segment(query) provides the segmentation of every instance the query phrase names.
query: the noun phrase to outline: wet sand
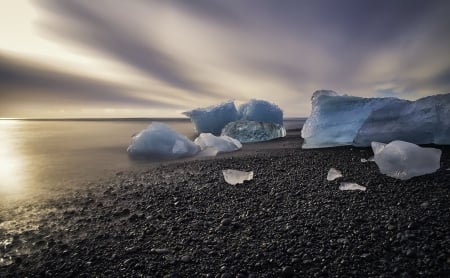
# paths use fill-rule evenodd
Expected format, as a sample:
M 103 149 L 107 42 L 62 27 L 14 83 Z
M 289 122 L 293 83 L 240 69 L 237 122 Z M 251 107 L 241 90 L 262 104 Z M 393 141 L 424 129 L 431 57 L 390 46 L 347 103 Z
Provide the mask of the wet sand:
M 245 145 L 241 151 L 204 159 L 193 159 L 155 164 L 143 164 L 135 171 L 119 171 L 97 183 L 89 184 L 78 189 L 44 199 L 30 200 L 0 208 L 0 277 L 50 276 L 67 277 L 73 276 L 224 277 L 419 277 L 448 277 L 450 272 L 450 170 L 450 147 L 442 146 L 441 168 L 438 172 L 404 181 L 396 180 L 380 174 L 375 162 L 362 163 L 360 158 L 368 158 L 373 154 L 370 148 L 343 147 L 302 151 L 298 131 L 290 132 L 286 138 L 270 142 Z M 254 180 L 235 187 L 225 183 L 221 171 L 228 168 L 254 171 Z M 339 191 L 340 181 L 352 181 L 368 187 L 366 191 Z M 330 182 L 325 179 L 330 166 L 342 171 L 344 178 Z

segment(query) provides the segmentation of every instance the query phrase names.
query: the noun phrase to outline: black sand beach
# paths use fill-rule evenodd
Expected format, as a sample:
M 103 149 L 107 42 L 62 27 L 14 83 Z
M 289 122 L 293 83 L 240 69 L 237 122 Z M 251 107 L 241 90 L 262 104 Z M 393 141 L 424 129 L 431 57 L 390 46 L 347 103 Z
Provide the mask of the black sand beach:
M 266 143 L 246 145 L 243 150 L 209 159 L 168 162 L 132 172 L 117 172 L 109 179 L 97 184 L 45 200 L 28 200 L 14 206 L 2 206 L 0 213 L 0 277 L 32 277 L 36 276 L 65 277 L 123 276 L 170 277 L 450 277 L 450 170 L 450 146 L 437 146 L 443 150 L 440 170 L 433 174 L 402 181 L 387 177 L 379 173 L 375 162 L 362 163 L 360 158 L 368 158 L 373 154 L 370 148 L 343 147 L 302 151 L 298 132 L 290 132 L 286 138 Z M 239 186 L 227 185 L 220 171 L 227 168 L 254 171 L 254 179 Z M 352 181 L 368 187 L 366 191 L 339 191 L 340 181 Z M 328 183 L 326 176 L 330 166 L 342 171 L 344 178 Z

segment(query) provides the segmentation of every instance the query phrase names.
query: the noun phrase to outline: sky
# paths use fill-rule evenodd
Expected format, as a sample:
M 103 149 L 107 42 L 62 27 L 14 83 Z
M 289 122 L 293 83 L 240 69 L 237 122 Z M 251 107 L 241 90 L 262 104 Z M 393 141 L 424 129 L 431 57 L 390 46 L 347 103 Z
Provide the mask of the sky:
M 412 100 L 429 95 L 450 92 L 450 1 L 416 0 L 198 0 L 133 1 L 109 0 L 16 0 L 0 2 L 0 118 L 136 117 L 182 117 L 181 112 L 197 107 L 205 107 L 233 99 L 238 104 L 251 99 L 264 99 L 275 103 L 282 108 L 286 117 L 304 117 L 309 115 L 311 108 L 310 97 L 315 90 L 330 89 L 339 93 L 365 97 L 398 97 Z

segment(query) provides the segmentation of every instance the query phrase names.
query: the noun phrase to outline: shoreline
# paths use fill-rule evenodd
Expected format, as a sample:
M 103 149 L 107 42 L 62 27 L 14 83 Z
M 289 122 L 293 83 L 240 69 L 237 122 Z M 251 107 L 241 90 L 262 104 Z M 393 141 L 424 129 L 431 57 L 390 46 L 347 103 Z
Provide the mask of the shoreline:
M 393 179 L 380 174 L 374 162 L 361 163 L 360 159 L 371 157 L 371 148 L 341 147 L 303 150 L 298 136 L 292 132 L 285 138 L 264 143 L 246 144 L 240 152 L 223 154 L 212 158 L 190 159 L 166 162 L 129 171 L 117 171 L 111 178 L 43 201 L 26 202 L 15 207 L 0 210 L 0 240 L 3 244 L 0 254 L 0 277 L 29 276 L 129 276 L 148 275 L 154 277 L 255 277 L 352 276 L 421 276 L 445 277 L 450 271 L 449 202 L 450 146 L 433 146 L 442 149 L 441 168 L 435 173 L 403 181 Z M 221 171 L 227 168 L 254 171 L 254 180 L 235 186 L 224 183 Z M 337 190 L 341 181 L 352 181 L 368 187 L 366 192 Z M 329 183 L 325 178 L 330 167 L 340 169 L 345 177 Z

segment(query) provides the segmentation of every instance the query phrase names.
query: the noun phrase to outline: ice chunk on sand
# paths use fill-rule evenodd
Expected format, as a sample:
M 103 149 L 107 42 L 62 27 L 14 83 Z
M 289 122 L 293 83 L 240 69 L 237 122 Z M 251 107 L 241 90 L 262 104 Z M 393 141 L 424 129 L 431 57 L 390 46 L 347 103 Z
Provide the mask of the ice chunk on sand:
M 179 134 L 172 130 L 171 128 L 164 124 L 159 122 L 154 122 L 145 129 L 133 136 L 131 144 L 127 149 L 129 155 L 134 158 L 165 159 L 171 159 L 191 156 L 196 154 L 200 148 L 186 137 Z
M 361 158 L 361 162 L 364 163 L 369 162 L 373 162 L 374 161 L 374 157 L 372 155 L 371 157 L 367 158 L 369 159 Z
M 222 171 L 224 178 L 226 182 L 232 185 L 240 184 L 244 182 L 245 181 L 249 181 L 253 179 L 253 171 L 248 172 L 230 169 L 227 169 Z
M 396 98 L 364 98 L 344 95 L 340 96 L 332 91 L 316 91 L 312 98 L 312 113 L 305 123 L 302 130 L 302 136 L 304 140 L 303 148 L 318 148 L 344 145 L 369 146 L 372 141 L 376 141 L 385 143 L 395 140 L 406 140 L 413 143 L 421 143 L 450 144 L 450 94 L 436 95 L 423 98 L 416 101 L 401 100 Z
M 197 108 L 190 111 L 184 112 L 183 114 L 189 117 L 194 125 L 197 133 L 211 133 L 215 135 L 219 135 L 223 127 L 230 122 L 237 120 L 239 116 L 236 108 L 232 100 L 216 105 L 203 108 Z
M 222 136 L 228 136 L 234 138 L 238 140 L 242 143 L 257 142 L 266 141 L 286 136 L 286 131 L 283 126 L 273 123 L 268 123 L 252 121 L 241 120 L 239 121 L 231 122 L 224 127 L 222 131 Z
M 218 152 L 230 152 L 238 150 L 242 148 L 242 144 L 237 140 L 228 136 L 216 136 L 210 133 L 201 133 L 194 141 L 194 143 L 198 145 L 201 149 L 202 150 L 204 150 L 208 148 L 216 148 Z
M 328 181 L 332 181 L 338 178 L 343 177 L 342 172 L 334 168 L 330 168 L 330 169 L 327 175 L 327 179 Z
M 373 109 L 381 107 L 385 104 L 395 99 L 381 98 L 376 98 L 372 99 L 350 96 L 340 96 L 334 91 L 321 90 L 314 93 L 312 97 L 312 111 L 302 128 L 301 134 L 304 139 L 303 148 L 318 148 L 352 144 L 353 140 L 362 124 L 367 118 Z
M 388 144 L 385 144 L 377 142 L 372 142 L 372 147 L 374 154 L 374 158 L 375 162 L 379 168 L 381 173 L 394 178 L 404 180 L 410 179 L 410 178 L 435 172 L 440 168 L 440 164 L 441 150 L 433 148 L 424 148 L 408 142 L 400 141 L 394 141 Z
M 450 144 L 450 94 L 431 96 L 419 99 L 415 101 L 399 100 L 393 101 L 378 109 L 373 110 L 361 127 L 354 140 L 354 145 L 359 146 L 368 146 L 373 141 L 387 143 L 396 140 L 400 140 L 417 144 L 426 144 L 430 143 L 441 144 Z
M 241 105 L 240 105 L 238 109 L 241 121 L 242 120 L 255 121 L 260 122 L 275 123 L 283 126 L 283 112 L 277 105 L 264 100 L 259 100 L 253 99 Z
M 344 190 L 342 191 L 351 190 L 357 190 L 366 191 L 366 187 L 360 185 L 356 183 L 348 182 L 341 182 L 340 187 L 339 185 L 339 190 Z

